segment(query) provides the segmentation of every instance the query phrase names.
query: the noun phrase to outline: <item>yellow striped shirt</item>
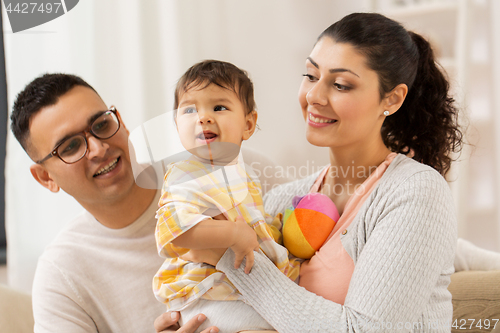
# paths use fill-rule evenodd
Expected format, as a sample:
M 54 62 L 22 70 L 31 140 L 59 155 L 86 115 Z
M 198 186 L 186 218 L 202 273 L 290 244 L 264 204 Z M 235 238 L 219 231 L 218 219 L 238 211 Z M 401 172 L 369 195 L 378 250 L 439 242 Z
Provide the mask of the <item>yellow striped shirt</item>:
M 264 212 L 259 179 L 241 161 L 233 165 L 217 166 L 205 163 L 194 158 L 169 165 L 165 177 L 157 215 L 156 237 L 159 255 L 167 258 L 153 279 L 153 288 L 157 299 L 167 304 L 167 310 L 180 310 L 198 298 L 213 300 L 241 300 L 242 296 L 222 272 L 217 271 L 212 265 L 184 261 L 178 257 L 186 253 L 189 249 L 177 247 L 170 242 L 201 221 L 223 213 L 226 219 L 234 222 L 240 214 L 256 232 L 260 248 L 286 276 L 295 281 L 299 274 L 300 260 L 288 257 L 288 251 L 276 242 L 281 243 L 280 222 L 279 218 L 273 218 Z

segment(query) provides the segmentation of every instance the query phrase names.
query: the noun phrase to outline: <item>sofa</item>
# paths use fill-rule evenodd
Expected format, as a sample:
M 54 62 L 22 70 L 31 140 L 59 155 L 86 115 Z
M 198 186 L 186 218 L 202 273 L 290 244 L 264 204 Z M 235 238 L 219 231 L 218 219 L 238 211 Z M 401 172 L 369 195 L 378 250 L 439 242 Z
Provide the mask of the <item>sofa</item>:
M 465 271 L 456 273 L 452 275 L 449 289 L 452 294 L 452 299 L 454 310 L 452 332 L 465 332 L 469 333 L 478 332 L 500 332 L 500 270 L 493 271 Z M 29 295 L 14 290 L 3 285 L 0 285 L 0 332 L 5 333 L 16 333 L 33 332 L 33 318 L 31 308 L 31 299 Z M 485 328 L 485 319 L 489 319 L 489 327 Z M 499 322 L 494 330 L 495 319 Z
M 33 332 L 33 327 L 34 323 L 31 306 L 31 299 L 30 295 L 17 291 L 0 284 L 0 332 L 5 333 L 16 333 Z
M 449 290 L 452 294 L 453 312 L 452 332 L 465 332 L 469 333 L 478 332 L 500 332 L 500 270 L 492 271 L 466 271 L 458 272 L 452 275 Z M 484 324 L 485 320 L 489 320 L 490 325 L 487 329 Z M 492 329 L 496 322 L 495 330 Z

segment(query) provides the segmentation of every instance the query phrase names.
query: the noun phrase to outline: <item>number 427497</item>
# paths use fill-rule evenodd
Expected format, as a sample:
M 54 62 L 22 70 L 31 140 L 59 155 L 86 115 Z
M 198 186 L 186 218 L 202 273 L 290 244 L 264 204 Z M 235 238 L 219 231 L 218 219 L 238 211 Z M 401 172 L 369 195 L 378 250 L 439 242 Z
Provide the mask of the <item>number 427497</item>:
M 500 319 L 478 319 L 480 320 L 474 319 L 455 319 L 451 327 L 457 330 L 469 330 L 473 328 L 486 329 L 495 328 L 499 320 Z
M 62 3 L 17 3 L 13 8 L 11 3 L 7 4 L 6 10 L 9 14 L 13 12 L 22 14 L 35 13 L 39 12 L 42 13 L 47 13 L 49 14 L 53 12 L 58 13 Z

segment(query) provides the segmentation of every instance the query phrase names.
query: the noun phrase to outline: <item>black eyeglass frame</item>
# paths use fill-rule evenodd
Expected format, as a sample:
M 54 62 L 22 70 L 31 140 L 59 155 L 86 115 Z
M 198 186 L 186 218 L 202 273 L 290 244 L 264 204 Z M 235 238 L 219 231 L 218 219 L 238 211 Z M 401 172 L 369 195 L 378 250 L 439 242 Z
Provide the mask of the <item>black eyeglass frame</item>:
M 108 139 L 114 136 L 119 130 L 121 126 L 120 120 L 117 114 L 117 110 L 115 106 L 111 106 L 109 110 L 104 111 L 90 124 L 88 128 L 70 137 L 79 136 L 83 136 L 86 147 L 85 152 L 80 158 L 73 162 L 67 162 L 58 154 L 57 150 L 62 144 L 66 142 L 66 140 L 60 143 L 56 146 L 54 148 L 49 154 L 40 160 L 34 163 L 40 164 L 44 162 L 52 157 L 56 156 L 62 161 L 67 164 L 72 164 L 76 163 L 82 159 L 87 154 L 88 150 L 88 143 L 86 133 L 90 134 L 96 138 L 102 140 Z M 118 124 L 118 126 L 115 132 L 109 136 L 105 137 L 100 137 L 92 131 L 92 127 L 97 119 L 107 112 L 112 112 L 114 115 Z

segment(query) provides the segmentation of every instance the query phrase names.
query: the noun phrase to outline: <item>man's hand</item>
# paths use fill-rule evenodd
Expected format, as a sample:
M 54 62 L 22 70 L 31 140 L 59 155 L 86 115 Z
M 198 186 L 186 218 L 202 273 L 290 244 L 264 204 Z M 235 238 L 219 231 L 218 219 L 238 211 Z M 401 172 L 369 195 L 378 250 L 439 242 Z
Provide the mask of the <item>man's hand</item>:
M 235 269 L 239 268 L 244 258 L 246 257 L 245 273 L 249 274 L 254 263 L 254 256 L 253 251 L 259 249 L 259 245 L 255 231 L 248 225 L 242 217 L 238 217 L 234 223 L 235 223 L 233 238 L 233 244 L 229 247 L 235 252 Z
M 206 320 L 206 316 L 202 314 L 197 315 L 190 320 L 181 327 L 177 323 L 179 319 L 179 312 L 166 312 L 155 319 L 154 326 L 157 333 L 166 333 L 170 332 L 185 333 L 194 333 L 199 326 Z M 209 327 L 200 333 L 216 333 L 220 331 L 215 327 Z

